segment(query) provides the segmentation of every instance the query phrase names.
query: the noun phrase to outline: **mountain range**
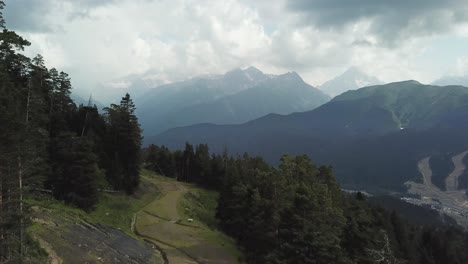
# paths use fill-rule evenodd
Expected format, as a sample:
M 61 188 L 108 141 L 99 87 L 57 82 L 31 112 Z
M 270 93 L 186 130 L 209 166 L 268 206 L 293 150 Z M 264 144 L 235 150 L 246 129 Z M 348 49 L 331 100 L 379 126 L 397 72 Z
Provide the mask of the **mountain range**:
M 375 77 L 368 75 L 362 71 L 358 68 L 353 66 L 348 69 L 343 73 L 328 81 L 322 84 L 319 88 L 321 90 L 332 97 L 334 97 L 343 93 L 350 90 L 355 90 L 367 86 L 382 84 L 380 80 Z
M 468 76 L 444 76 L 439 79 L 434 81 L 432 84 L 435 85 L 458 85 L 467 86 L 468 88 Z
M 252 66 L 244 70 L 236 69 L 223 75 L 203 76 L 180 82 L 160 86 L 135 99 L 138 105 L 137 113 L 144 130 L 145 136 L 152 136 L 171 128 L 201 123 L 232 124 L 237 124 L 252 120 L 271 113 L 286 114 L 311 110 L 329 101 L 330 97 L 319 90 L 305 83 L 297 73 L 291 72 L 280 75 L 265 74 Z
M 372 86 L 346 92 L 314 110 L 286 115 L 270 114 L 258 119 L 239 125 L 224 125 L 202 124 L 172 129 L 149 139 L 148 142 L 164 145 L 174 149 L 180 149 L 187 141 L 194 144 L 207 143 L 213 152 L 221 152 L 226 149 L 232 154 L 247 152 L 253 155 L 260 155 L 275 165 L 283 153 L 298 154 L 306 154 L 319 163 L 333 165 L 340 181 L 345 186 L 362 186 L 398 190 L 404 188 L 403 183 L 409 180 L 420 180 L 421 176 L 417 168 L 417 161 L 428 155 L 451 155 L 468 149 L 468 123 L 461 120 L 468 120 L 468 88 L 461 86 L 442 86 L 424 85 L 416 81 L 405 81 L 389 84 Z

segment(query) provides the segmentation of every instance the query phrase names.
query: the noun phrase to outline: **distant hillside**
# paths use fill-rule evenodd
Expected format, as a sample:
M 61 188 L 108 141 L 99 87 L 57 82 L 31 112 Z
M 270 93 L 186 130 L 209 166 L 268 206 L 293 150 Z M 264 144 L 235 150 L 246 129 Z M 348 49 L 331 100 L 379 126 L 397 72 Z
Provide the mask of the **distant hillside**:
M 93 97 L 103 103 L 107 105 L 114 103 L 119 103 L 121 97 L 128 93 L 134 98 L 139 98 L 144 94 L 165 83 L 164 82 L 151 76 L 152 72 L 148 72 L 141 75 L 132 75 L 102 83 L 95 89 L 93 91 Z
M 459 120 L 468 120 L 468 88 L 457 86 L 440 87 L 420 84 L 414 80 L 383 85 L 373 86 L 347 92 L 315 110 L 287 115 L 278 115 L 272 114 L 241 125 L 218 125 L 202 124 L 169 130 L 149 140 L 152 143 L 161 144 L 174 148 L 181 148 L 186 141 L 196 144 L 201 143 L 208 143 L 214 152 L 221 152 L 226 148 L 233 154 L 247 152 L 264 157 L 271 162 L 275 162 L 284 153 L 296 154 L 303 153 L 309 154 L 314 161 L 333 165 L 341 182 L 350 186 L 373 186 L 395 189 L 401 189 L 405 180 L 416 180 L 421 177 L 415 164 L 428 153 L 444 153 L 468 150 L 468 123 Z
M 81 96 L 75 93 L 72 93 L 71 96 L 72 99 L 77 106 L 82 105 L 88 105 L 90 102 L 90 98 L 86 99 L 85 99 Z M 91 104 L 96 106 L 100 112 L 103 108 L 106 107 L 105 105 L 91 97 Z M 120 95 L 122 96 L 118 97 L 119 99 L 124 95 Z
M 271 113 L 286 114 L 294 112 L 301 112 L 313 109 L 329 101 L 329 97 L 313 87 L 304 82 L 297 73 L 289 73 L 277 76 L 266 80 L 253 87 L 208 103 L 199 104 L 185 108 L 178 112 L 169 115 L 168 122 L 174 123 L 178 126 L 200 123 L 231 124 L 237 124 L 249 121 Z
M 143 96 L 137 99 L 139 105 L 137 113 L 147 136 L 152 136 L 171 128 L 201 123 L 232 124 L 246 122 L 270 113 L 279 113 L 288 114 L 294 112 L 310 110 L 328 101 L 329 97 L 303 81 L 297 73 L 289 73 L 277 76 L 265 74 L 253 67 L 243 70 L 237 69 L 220 76 L 202 77 L 191 79 L 187 81 L 164 85 L 152 90 Z
M 410 127 L 419 128 L 424 125 L 431 126 L 438 122 L 446 122 L 449 115 L 455 115 L 455 112 L 464 114 L 468 107 L 468 88 L 461 86 L 448 86 L 444 87 L 428 85 L 424 85 L 416 81 L 406 81 L 384 85 L 368 87 L 351 92 L 347 92 L 333 99 L 332 102 L 343 101 L 351 101 L 361 104 L 372 104 L 386 110 L 391 113 L 394 120 L 401 128 L 406 128 Z
M 344 92 L 351 90 L 355 90 L 366 86 L 382 84 L 382 82 L 376 78 L 372 76 L 366 74 L 356 67 L 351 67 L 340 75 L 326 82 L 319 87 L 321 90 L 332 97 L 342 94 Z
M 445 76 L 437 80 L 432 83 L 434 85 L 440 85 L 444 86 L 449 85 L 456 85 L 467 86 L 468 88 L 468 76 Z

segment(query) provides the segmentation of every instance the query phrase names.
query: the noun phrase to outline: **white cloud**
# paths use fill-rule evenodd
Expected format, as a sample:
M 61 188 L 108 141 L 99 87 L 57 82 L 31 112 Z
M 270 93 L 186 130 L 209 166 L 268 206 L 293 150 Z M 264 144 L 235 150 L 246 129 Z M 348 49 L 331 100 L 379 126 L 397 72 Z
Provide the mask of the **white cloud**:
M 456 76 L 468 76 L 468 58 L 464 57 L 466 58 L 458 58 L 456 62 L 455 68 L 453 74 Z
M 141 78 L 154 80 L 158 83 L 180 80 L 202 74 L 221 73 L 233 68 L 253 65 L 267 72 L 276 73 L 295 70 L 314 86 L 320 84 L 354 64 L 385 81 L 408 79 L 417 79 L 428 82 L 434 77 L 427 63 L 423 64 L 417 60 L 439 35 L 426 33 L 415 36 L 410 35 L 416 30 L 427 30 L 432 22 L 427 20 L 411 20 L 399 33 L 398 46 L 390 47 L 381 43 L 382 35 L 375 30 L 376 23 L 371 15 L 348 21 L 338 29 L 311 24 L 304 26 L 304 17 L 287 8 L 286 0 L 271 1 L 261 0 L 257 1 L 237 0 L 216 1 L 204 0 L 124 0 L 120 1 L 104 0 L 100 1 L 80 0 L 46 0 L 43 4 L 52 8 L 42 8 L 41 27 L 17 26 L 22 34 L 34 44 L 27 51 L 31 56 L 41 52 L 49 66 L 69 72 L 76 88 L 87 91 L 103 86 L 120 87 L 127 76 L 141 75 Z M 448 21 L 452 21 L 451 13 L 444 11 L 434 23 L 434 28 L 438 24 L 447 25 Z M 468 37 L 466 24 L 454 25 L 453 34 Z M 29 0 L 19 0 L 17 8 L 26 7 Z

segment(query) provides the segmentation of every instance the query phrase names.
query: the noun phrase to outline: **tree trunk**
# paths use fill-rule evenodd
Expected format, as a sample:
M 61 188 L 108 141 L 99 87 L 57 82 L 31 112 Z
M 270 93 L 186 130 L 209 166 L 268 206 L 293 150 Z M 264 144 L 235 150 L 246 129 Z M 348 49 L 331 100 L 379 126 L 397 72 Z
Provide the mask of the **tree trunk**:
M 18 159 L 18 174 L 19 194 L 19 207 L 20 227 L 19 225 L 20 231 L 20 238 L 19 236 L 20 242 L 20 247 L 19 251 L 20 255 L 20 259 L 22 259 L 23 251 L 23 168 L 21 156 L 19 154 Z
M 27 98 L 26 113 L 26 117 L 25 124 L 27 125 L 29 121 L 29 113 L 30 103 L 31 87 L 31 80 L 29 80 L 28 85 L 28 93 Z
M 88 108 L 86 111 L 84 123 L 81 134 L 81 137 L 83 137 L 85 132 L 87 122 L 88 118 L 89 110 L 88 112 Z

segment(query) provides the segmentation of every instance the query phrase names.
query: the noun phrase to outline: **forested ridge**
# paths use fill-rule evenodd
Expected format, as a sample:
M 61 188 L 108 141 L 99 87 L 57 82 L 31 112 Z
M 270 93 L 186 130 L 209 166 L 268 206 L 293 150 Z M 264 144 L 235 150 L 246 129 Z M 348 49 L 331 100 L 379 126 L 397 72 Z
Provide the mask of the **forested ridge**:
M 368 202 L 366 196 L 360 193 L 354 194 L 343 193 L 335 179 L 332 168 L 328 166 L 315 166 L 306 155 L 295 156 L 283 155 L 278 168 L 273 168 L 261 158 L 247 155 L 232 157 L 226 151 L 222 154 L 210 155 L 207 144 L 193 145 L 186 143 L 184 150 L 171 152 L 167 147 L 151 145 L 144 150 L 144 166 L 161 174 L 175 177 L 179 180 L 195 183 L 217 190 L 220 194 L 216 213 L 219 228 L 229 235 L 235 238 L 245 253 L 247 263 L 419 263 L 468 263 L 468 255 L 465 250 L 468 245 L 468 235 L 453 222 L 446 224 L 421 224 L 400 216 L 397 212 L 385 210 L 381 207 Z M 427 222 L 435 220 L 427 218 Z
M 72 86 L 70 77 L 65 72 L 47 68 L 41 54 L 31 59 L 21 54 L 25 47 L 31 45 L 28 41 L 6 28 L 4 18 L 0 17 L 0 101 L 0 263 L 34 262 L 37 248 L 25 232 L 29 219 L 26 198 L 34 198 L 35 193 L 47 191 L 51 192 L 55 198 L 85 210 L 92 210 L 98 199 L 98 189 L 122 190 L 130 195 L 139 184 L 139 160 L 141 140 L 141 130 L 134 114 L 135 107 L 129 95 L 125 95 L 119 104 L 108 106 L 101 115 L 90 99 L 89 105 L 76 106 L 70 97 Z M 0 0 L 0 8 L 3 9 L 4 3 Z

